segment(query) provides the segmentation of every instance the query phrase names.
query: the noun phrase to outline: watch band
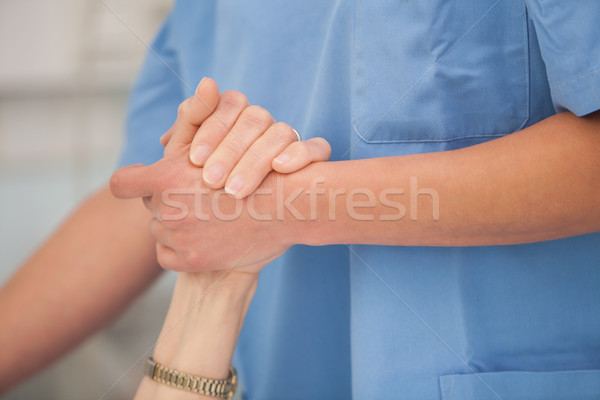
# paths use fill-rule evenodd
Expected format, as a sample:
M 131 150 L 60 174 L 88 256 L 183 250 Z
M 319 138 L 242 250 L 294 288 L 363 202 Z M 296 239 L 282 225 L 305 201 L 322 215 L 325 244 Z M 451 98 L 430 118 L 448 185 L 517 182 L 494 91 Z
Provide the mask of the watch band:
M 155 381 L 183 390 L 204 395 L 227 399 L 232 398 L 237 388 L 237 375 L 234 367 L 230 365 L 230 371 L 227 379 L 213 379 L 189 374 L 173 369 L 167 367 L 156 362 L 150 356 L 146 362 L 144 374 Z

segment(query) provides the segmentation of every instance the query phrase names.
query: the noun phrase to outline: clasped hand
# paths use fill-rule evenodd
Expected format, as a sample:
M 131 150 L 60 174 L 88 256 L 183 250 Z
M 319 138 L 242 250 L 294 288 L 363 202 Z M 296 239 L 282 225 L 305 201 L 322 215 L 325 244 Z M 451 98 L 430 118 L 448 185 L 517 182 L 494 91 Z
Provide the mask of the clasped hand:
M 164 158 L 151 165 L 134 165 L 121 168 L 111 177 L 111 189 L 117 198 L 141 197 L 153 216 L 150 225 L 150 231 L 155 239 L 158 262 L 167 270 L 195 272 L 238 268 L 254 273 L 287 250 L 294 242 L 285 220 L 271 218 L 273 202 L 266 193 L 274 193 L 275 175 L 292 173 L 313 162 L 328 160 L 331 151 L 328 143 L 322 137 L 299 142 L 293 129 L 287 124 L 275 121 L 267 111 L 259 106 L 251 105 L 243 94 L 232 90 L 220 94 L 217 84 L 212 79 L 206 78 L 200 82 L 195 94 L 180 105 L 175 123 L 160 140 L 165 147 Z

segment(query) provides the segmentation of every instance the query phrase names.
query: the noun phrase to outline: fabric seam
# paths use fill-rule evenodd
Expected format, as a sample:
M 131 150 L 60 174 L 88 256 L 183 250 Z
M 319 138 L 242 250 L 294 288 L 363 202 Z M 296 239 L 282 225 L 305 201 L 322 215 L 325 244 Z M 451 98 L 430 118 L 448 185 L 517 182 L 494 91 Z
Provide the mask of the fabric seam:
M 556 85 L 550 86 L 550 89 L 559 89 L 565 86 L 567 86 L 575 82 L 586 78 L 597 73 L 598 72 L 600 72 L 600 67 L 599 67 L 590 71 L 571 79 L 563 82 Z

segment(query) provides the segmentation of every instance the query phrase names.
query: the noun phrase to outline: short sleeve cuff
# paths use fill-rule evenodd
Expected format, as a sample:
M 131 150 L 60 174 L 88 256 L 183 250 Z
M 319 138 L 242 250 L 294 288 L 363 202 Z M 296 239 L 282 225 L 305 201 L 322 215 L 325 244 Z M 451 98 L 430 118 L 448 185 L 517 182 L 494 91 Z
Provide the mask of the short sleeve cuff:
M 551 87 L 552 95 L 555 107 L 559 112 L 564 111 L 570 111 L 578 116 L 583 116 L 600 109 L 600 67 L 579 77 Z

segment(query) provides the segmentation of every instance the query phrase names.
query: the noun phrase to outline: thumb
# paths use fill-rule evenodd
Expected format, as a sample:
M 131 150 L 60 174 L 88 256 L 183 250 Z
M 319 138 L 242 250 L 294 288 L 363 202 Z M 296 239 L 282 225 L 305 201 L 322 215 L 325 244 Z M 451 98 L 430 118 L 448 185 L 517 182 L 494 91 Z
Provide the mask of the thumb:
M 190 144 L 198 129 L 205 119 L 213 113 L 219 100 L 219 89 L 215 81 L 210 78 L 204 78 L 198 86 L 195 94 L 183 102 L 179 107 L 177 119 L 169 131 L 161 138 L 161 142 L 165 147 L 165 156 Z
M 114 196 L 121 199 L 127 199 L 141 197 L 152 196 L 154 183 L 153 176 L 151 173 L 151 166 L 147 166 L 142 164 L 138 164 L 134 165 L 126 166 L 115 171 L 110 180 L 110 188 Z

